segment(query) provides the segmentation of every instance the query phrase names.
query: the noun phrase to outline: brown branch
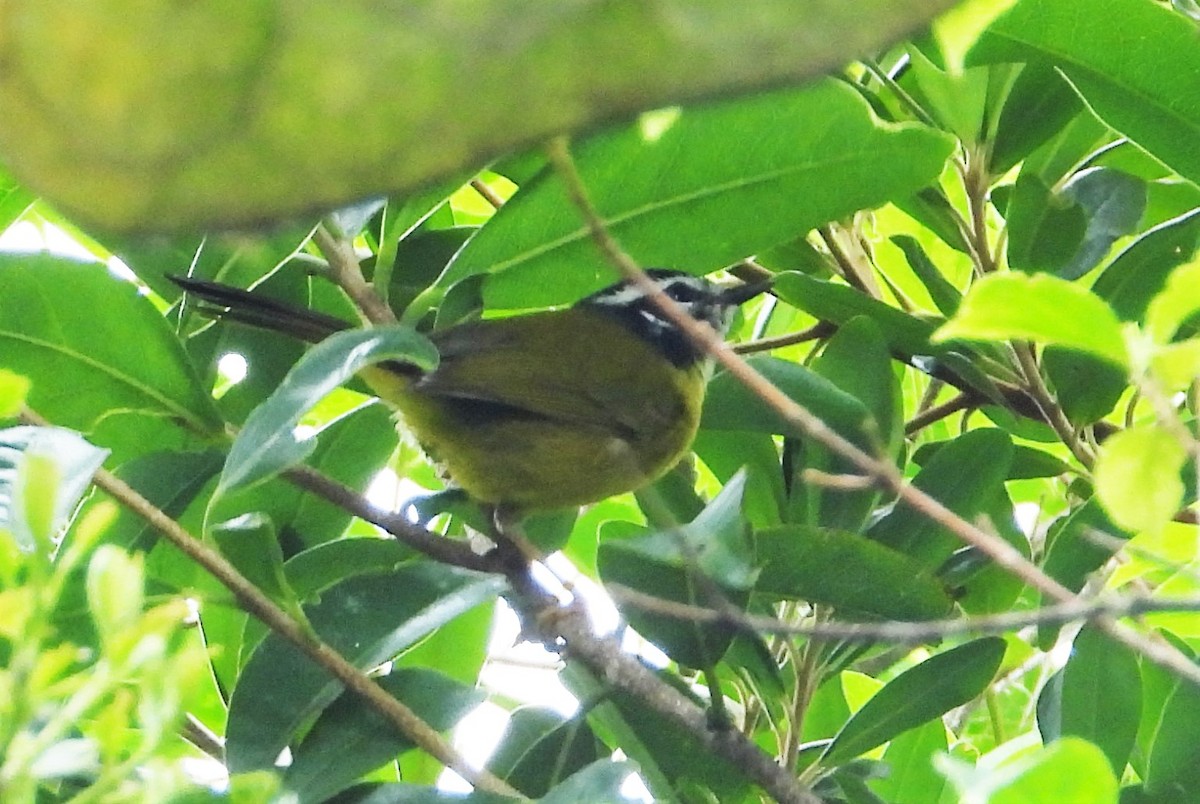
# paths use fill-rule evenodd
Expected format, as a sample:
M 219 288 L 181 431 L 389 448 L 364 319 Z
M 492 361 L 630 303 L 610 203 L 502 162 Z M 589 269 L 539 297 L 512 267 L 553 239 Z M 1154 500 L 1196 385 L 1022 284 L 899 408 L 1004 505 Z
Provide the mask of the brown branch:
M 531 578 L 518 552 L 509 577 L 524 609 L 532 613 L 532 624 L 548 649 L 563 652 L 568 660 L 577 661 L 604 682 L 628 692 L 651 709 L 683 727 L 707 749 L 731 762 L 778 801 L 802 804 L 820 804 L 820 799 L 804 786 L 785 768 L 771 758 L 741 732 L 733 728 L 713 729 L 704 710 L 676 689 L 665 683 L 639 661 L 624 651 L 616 638 L 595 636 L 585 610 L 579 601 L 564 606 Z
M 285 470 L 283 476 L 295 485 L 320 497 L 365 521 L 372 523 L 408 546 L 437 561 L 476 571 L 487 572 L 495 571 L 494 564 L 485 556 L 475 553 L 466 542 L 438 536 L 411 522 L 401 513 L 386 511 L 374 505 L 356 491 L 306 465 L 299 465 Z
M 396 324 L 396 318 L 390 307 L 378 296 L 364 277 L 351 241 L 340 234 L 336 235 L 322 223 L 313 233 L 313 240 L 330 266 L 330 278 L 344 290 L 365 318 L 373 325 Z
M 749 354 L 773 350 L 824 338 L 836 333 L 837 327 L 829 322 L 820 321 L 814 325 L 802 331 L 768 338 L 762 338 L 752 341 L 744 342 L 733 345 L 734 351 L 739 354 Z
M 473 178 L 470 182 L 470 186 L 494 208 L 498 210 L 505 202 L 494 190 L 484 182 L 478 178 Z
M 911 435 L 932 424 L 955 413 L 975 407 L 979 403 L 964 393 L 960 393 L 953 398 L 945 402 L 927 409 L 915 416 L 906 423 L 904 429 L 905 435 Z

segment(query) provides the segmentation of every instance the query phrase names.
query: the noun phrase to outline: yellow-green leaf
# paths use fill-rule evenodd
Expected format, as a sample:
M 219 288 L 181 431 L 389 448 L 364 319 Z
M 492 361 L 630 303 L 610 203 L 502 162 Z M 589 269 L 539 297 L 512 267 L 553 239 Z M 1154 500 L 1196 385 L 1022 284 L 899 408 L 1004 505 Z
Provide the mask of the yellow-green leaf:
M 944 341 L 954 339 L 983 340 L 1026 340 L 1044 344 L 1054 344 L 1097 355 L 1121 366 L 1128 366 L 1128 355 L 1117 316 L 1105 302 L 1080 285 L 1046 274 L 1029 275 L 1015 272 L 987 276 L 973 286 L 953 318 L 934 333 L 932 341 Z
M 1160 427 L 1147 426 L 1130 429 L 1114 435 L 1104 442 L 1095 464 L 1095 487 L 1102 504 L 1117 524 L 1130 530 L 1156 530 L 1170 521 L 1182 504 L 1185 489 L 1180 474 L 1186 460 L 1186 449 L 1174 435 Z

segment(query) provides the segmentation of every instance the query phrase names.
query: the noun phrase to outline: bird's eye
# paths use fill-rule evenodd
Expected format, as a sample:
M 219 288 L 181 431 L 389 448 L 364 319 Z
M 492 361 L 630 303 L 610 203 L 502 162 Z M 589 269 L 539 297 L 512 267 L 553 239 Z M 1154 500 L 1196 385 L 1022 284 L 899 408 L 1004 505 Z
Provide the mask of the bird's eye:
M 699 299 L 701 295 L 699 289 L 689 283 L 675 282 L 665 287 L 664 291 L 669 297 L 678 302 L 683 303 L 688 303 L 693 302 Z

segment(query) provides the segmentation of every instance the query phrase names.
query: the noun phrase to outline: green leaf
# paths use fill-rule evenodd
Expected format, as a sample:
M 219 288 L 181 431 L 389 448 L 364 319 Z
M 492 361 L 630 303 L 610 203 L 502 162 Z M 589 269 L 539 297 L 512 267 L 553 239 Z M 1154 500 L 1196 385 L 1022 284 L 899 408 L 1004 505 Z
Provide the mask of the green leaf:
M 403 566 L 389 573 L 352 577 L 324 591 L 319 602 L 305 609 L 313 629 L 332 647 L 361 668 L 371 668 L 396 655 L 439 626 L 482 603 L 491 600 L 505 586 L 502 579 L 420 561 Z M 297 728 L 327 706 L 340 692 L 341 686 L 286 640 L 272 633 L 258 646 L 245 666 L 230 700 L 226 750 L 229 767 L 235 772 L 272 767 L 279 752 L 289 742 Z
M 90 487 L 94 475 L 109 453 L 93 445 L 71 430 L 55 427 L 18 426 L 0 430 L 0 528 L 11 530 L 18 544 L 28 551 L 37 547 L 49 551 L 52 547 L 51 540 L 63 526 Z
M 284 776 L 284 786 L 302 801 L 323 801 L 356 782 L 361 776 L 414 746 L 410 739 L 396 732 L 390 722 L 354 693 L 344 693 L 325 710 L 292 753 L 293 759 Z M 380 685 L 435 730 L 441 732 L 450 728 L 485 699 L 484 693 L 454 681 L 433 670 L 417 669 L 400 669 L 377 679 Z
M 1081 247 L 1087 224 L 1086 214 L 1082 206 L 1072 199 L 1053 193 L 1048 185 L 1037 175 L 1021 172 L 1005 212 L 1009 235 L 1007 254 L 1008 264 L 1015 269 L 1032 272 L 1039 271 L 1058 273 L 1063 270 Z
M 932 657 L 902 673 L 879 690 L 845 725 L 826 750 L 821 761 L 824 766 L 835 766 L 860 755 L 915 727 L 939 717 L 946 712 L 975 698 L 990 684 L 1005 653 L 1004 639 L 990 637 L 967 643 Z
M 1117 256 L 1098 278 L 1093 287 L 1093 292 L 1108 303 L 1122 321 L 1138 321 L 1145 315 L 1150 302 L 1164 287 L 1168 277 L 1175 268 L 1190 261 L 1200 245 L 1200 210 L 1195 210 L 1155 227 L 1139 237 Z
M 870 416 L 863 403 L 839 388 L 832 382 L 804 367 L 790 361 L 754 355 L 747 362 L 788 396 L 811 411 L 830 427 L 859 446 L 870 448 L 872 443 L 865 426 Z M 760 432 L 802 437 L 803 433 L 795 426 L 789 423 L 742 384 L 726 372 L 720 372 L 708 384 L 700 427 L 711 430 Z
M 0 255 L 0 366 L 30 378 L 32 384 L 28 404 L 57 424 L 87 431 L 114 411 L 135 411 L 146 417 L 164 417 L 197 434 L 216 435 L 223 425 L 208 391 L 201 384 L 170 326 L 133 284 L 117 279 L 102 264 L 87 264 L 49 255 Z
M 208 534 L 215 542 L 223 556 L 261 591 L 270 597 L 278 604 L 290 609 L 298 604 L 298 597 L 287 582 L 283 569 L 284 558 L 275 529 L 271 521 L 260 514 L 252 513 L 215 525 L 209 529 Z
M 613 236 L 641 264 L 706 272 L 788 241 L 820 224 L 915 192 L 938 175 L 953 145 L 948 137 L 923 127 L 886 125 L 877 120 L 859 94 L 841 82 L 825 80 L 801 89 L 790 89 L 677 111 L 664 122 L 665 130 L 649 132 L 644 123 L 591 137 L 574 148 L 574 159 L 588 193 Z M 549 170 L 522 188 L 461 251 L 439 284 L 445 286 L 480 273 L 490 273 L 483 293 L 488 307 L 511 308 L 564 303 L 611 282 L 613 271 L 594 243 L 558 176 Z M 748 137 L 753 137 L 754 147 L 744 147 Z
M 1127 371 L 1107 360 L 1071 349 L 1049 345 L 1042 352 L 1041 365 L 1053 389 L 1056 399 L 1071 422 L 1077 425 L 1092 424 L 1111 413 L 1129 385 Z
M 1073 348 L 1104 358 L 1119 366 L 1128 365 L 1128 357 L 1119 322 L 1112 309 L 1106 303 L 1083 287 L 1049 275 L 1039 274 L 1030 276 L 1016 273 L 986 275 L 972 287 L 955 317 L 940 328 L 932 339 L 942 342 L 955 338 L 990 340 L 1018 339 Z
M 1171 272 L 1163 289 L 1152 298 L 1146 312 L 1146 331 L 1158 344 L 1165 344 L 1172 340 L 1183 323 L 1200 309 L 1200 262 L 1191 262 L 1176 268 Z
M 1200 179 L 1200 156 L 1190 144 L 1200 139 L 1200 99 L 1193 91 L 1193 78 L 1200 69 L 1200 53 L 1195 46 L 1195 23 L 1161 6 L 1136 0 L 1092 0 L 1083 15 L 1076 0 L 1022 0 L 985 32 L 968 61 L 972 64 L 996 61 L 1047 60 L 1062 71 L 1101 118 L 1163 162 L 1194 182 Z
M 1083 105 L 1075 91 L 1056 69 L 1043 64 L 1029 63 L 1024 66 L 1010 89 L 1000 113 L 1000 117 L 992 143 L 989 168 L 994 175 L 1002 175 L 1044 143 L 1057 134 L 1083 109 Z
M 1185 487 L 1180 475 L 1187 458 L 1187 450 L 1175 435 L 1160 427 L 1142 426 L 1119 432 L 1107 439 L 1101 446 L 1094 469 L 1096 494 L 1116 523 L 1131 531 L 1156 530 L 1171 519 L 1182 506 Z
M 909 265 L 926 289 L 937 308 L 943 315 L 952 316 L 960 304 L 962 295 L 956 287 L 947 280 L 942 272 L 931 260 L 918 240 L 908 235 L 895 235 L 891 239 L 903 252 Z
M 910 557 L 865 537 L 854 534 L 793 525 L 761 530 L 755 534 L 758 563 L 763 567 L 754 592 L 773 598 L 796 599 L 829 605 L 846 614 L 873 615 L 886 619 L 917 620 L 948 616 L 954 602 L 943 585 L 922 565 Z
M 1159 673 L 1158 668 L 1146 665 L 1142 667 L 1147 707 L 1143 714 L 1143 734 L 1139 734 L 1139 742 L 1145 755 L 1141 776 L 1145 782 L 1147 792 L 1157 795 L 1178 795 L 1189 793 L 1200 783 L 1200 746 L 1195 739 L 1194 727 L 1200 716 L 1200 688 L 1169 673 Z
M 753 566 L 747 528 L 739 512 L 746 477 L 737 475 L 693 522 L 670 531 L 644 532 L 636 537 L 602 538 L 596 561 L 603 583 L 616 583 L 664 600 L 714 608 L 722 601 L 712 599 L 715 591 L 729 604 L 744 609 L 758 571 Z M 632 627 L 682 665 L 703 669 L 719 661 L 731 642 L 734 631 L 726 624 L 701 624 L 660 614 L 631 605 L 622 608 Z
M 1113 774 L 1118 778 L 1122 775 L 1138 729 L 1142 699 L 1138 658 L 1125 647 L 1091 626 L 1082 629 L 1074 641 L 1071 655 L 1064 669 L 1061 687 L 1061 736 L 1073 735 L 1088 740 L 1102 750 L 1109 761 Z
M 1074 175 L 1062 188 L 1062 196 L 1078 204 L 1086 213 L 1086 227 L 1081 244 L 1068 263 L 1057 271 L 1058 275 L 1069 280 L 1082 276 L 1102 262 L 1118 238 L 1134 233 L 1147 205 L 1147 185 L 1144 180 L 1115 169 L 1097 167 L 1084 170 Z
M 853 6 L 816 7 L 779 0 L 759 4 L 751 16 L 718 0 L 681 0 L 608 9 L 565 5 L 546 17 L 502 2 L 477 4 L 468 11 L 446 0 L 396 16 L 362 0 L 291 15 L 266 2 L 182 8 L 170 3 L 120 4 L 90 1 L 69 10 L 38 2 L 21 3 L 22 23 L 5 42 L 10 64 L 0 85 L 0 108 L 4 108 L 0 162 L 21 170 L 15 177 L 79 219 L 109 231 L 244 230 L 377 195 L 411 193 L 445 176 L 563 132 L 585 131 L 653 108 L 801 83 L 842 65 L 855 54 L 878 52 L 952 5 L 945 0 L 898 6 L 891 0 L 862 0 Z M 812 129 L 846 137 L 853 134 L 818 110 L 789 126 L 773 121 L 747 135 L 755 141 L 775 127 L 805 138 Z M 845 187 L 870 186 L 870 174 L 857 180 L 838 172 Z M 363 46 L 334 50 L 316 45 L 322 41 L 357 42 Z M 499 31 L 505 32 L 504 48 L 479 48 Z M 881 174 L 904 172 L 900 158 L 881 164 Z M 730 141 L 741 151 L 753 151 L 743 139 Z M 458 110 L 452 127 L 445 124 L 448 109 Z
M 993 428 L 981 428 L 966 433 L 939 449 L 913 479 L 912 485 L 936 498 L 954 512 L 969 521 L 990 508 L 1008 475 L 1013 453 L 1011 438 L 1004 431 Z M 880 519 L 868 532 L 869 537 L 893 549 L 913 557 L 928 570 L 935 569 L 963 544 L 957 537 L 942 526 L 933 523 L 923 514 L 900 502 L 894 509 Z
M 1068 737 L 1029 754 L 1021 755 L 998 767 L 976 766 L 947 755 L 935 758 L 937 767 L 955 787 L 961 799 L 985 801 L 989 804 L 1027 804 L 1031 802 L 1079 802 L 1114 804 L 1118 799 L 1118 782 L 1101 751 L 1091 743 L 1074 737 Z
M 947 782 L 934 768 L 934 758 L 948 749 L 946 726 L 940 721 L 930 721 L 924 725 L 895 737 L 884 752 L 882 760 L 890 768 L 887 776 L 881 779 L 873 779 L 869 782 L 871 789 L 885 801 L 899 802 L 908 801 L 938 801 Z
M 601 760 L 594 763 L 573 775 L 564 782 L 551 790 L 540 800 L 542 804 L 575 804 L 586 801 L 596 804 L 626 804 L 628 798 L 622 794 L 621 789 L 627 779 L 635 769 L 628 763 Z
M 487 769 L 530 796 L 542 796 L 563 776 L 567 776 L 604 757 L 604 747 L 582 716 L 566 719 L 550 709 L 524 707 L 512 712 L 496 750 L 488 759 Z
M 437 364 L 437 349 L 413 330 L 400 327 L 379 327 L 362 330 L 348 330 L 336 333 L 308 351 L 287 375 L 271 397 L 251 415 L 231 449 L 219 483 L 217 495 L 252 485 L 304 460 L 316 446 L 312 439 L 299 440 L 295 434 L 295 428 L 301 417 L 324 396 L 367 366 L 387 360 L 400 360 L 426 370 Z

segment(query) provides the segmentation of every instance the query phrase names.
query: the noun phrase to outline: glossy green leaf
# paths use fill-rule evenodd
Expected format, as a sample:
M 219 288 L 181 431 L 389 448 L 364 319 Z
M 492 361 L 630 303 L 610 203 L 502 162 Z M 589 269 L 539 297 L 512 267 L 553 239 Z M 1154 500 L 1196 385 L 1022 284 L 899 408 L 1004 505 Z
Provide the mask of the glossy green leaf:
M 1116 523 L 1130 531 L 1155 530 L 1171 519 L 1181 507 L 1185 489 L 1180 473 L 1187 459 L 1187 450 L 1175 435 L 1160 427 L 1142 426 L 1116 433 L 1101 445 L 1094 471 L 1096 494 Z
M 1113 539 L 1119 544 L 1132 536 L 1113 523 L 1098 500 L 1094 496 L 1056 524 L 1048 535 L 1043 571 L 1073 592 L 1082 588 L 1089 574 L 1104 564 L 1114 553 Z M 1039 643 L 1046 651 L 1051 647 L 1058 632 L 1057 628 L 1046 628 L 1039 635 Z
M 974 284 L 955 317 L 941 327 L 933 337 L 935 342 L 956 338 L 990 340 L 1020 339 L 1072 348 L 1104 358 L 1119 366 L 1128 365 L 1128 356 L 1118 319 L 1111 308 L 1100 298 L 1079 285 L 1045 274 L 1027 275 L 1016 273 L 989 274 Z
M 874 779 L 869 782 L 870 788 L 885 801 L 896 802 L 929 800 L 938 801 L 947 782 L 934 768 L 934 757 L 948 750 L 947 729 L 941 721 L 930 721 L 924 725 L 895 737 L 884 752 L 882 760 L 888 767 L 888 774 L 883 779 Z
M 848 321 L 831 337 L 813 366 L 815 372 L 864 404 L 873 419 L 868 426 L 876 433 L 879 443 L 885 446 L 889 454 L 893 454 L 902 435 L 901 409 L 898 384 L 885 340 L 878 325 L 868 316 L 859 316 Z
M 325 591 L 317 603 L 305 609 L 312 627 L 324 640 L 358 666 L 369 668 L 385 661 L 441 625 L 476 606 L 494 598 L 504 587 L 503 579 L 421 562 L 405 565 L 392 572 L 351 578 Z M 272 766 L 279 751 L 289 742 L 298 727 L 329 704 L 339 694 L 342 687 L 283 638 L 271 634 L 260 644 L 245 666 L 231 698 L 226 747 L 228 765 L 236 772 Z
M 1125 647 L 1092 627 L 1084 627 L 1076 637 L 1070 657 L 1064 669 L 1061 686 L 1061 713 L 1059 722 L 1062 736 L 1073 735 L 1087 740 L 1100 748 L 1108 759 L 1113 773 L 1117 778 L 1122 775 L 1138 729 L 1142 699 L 1138 658 Z
M 569 663 L 561 674 L 562 681 L 577 700 L 595 702 L 588 712 L 588 722 L 598 733 L 615 735 L 625 754 L 638 765 L 642 777 L 656 800 L 668 800 L 678 797 L 681 786 L 700 785 L 708 789 L 718 801 L 740 801 L 753 789 L 739 766 L 720 754 L 705 747 L 693 733 L 646 705 L 642 699 L 623 688 L 601 681 L 574 663 Z M 699 704 L 693 692 L 673 674 L 660 672 L 659 678 Z
M 745 479 L 741 474 L 725 485 L 721 492 L 693 522 L 673 530 L 652 532 L 632 537 L 602 539 L 597 556 L 598 571 L 604 583 L 615 583 L 667 600 L 712 608 L 728 603 L 743 609 L 757 574 L 746 527 L 739 511 Z M 734 632 L 727 624 L 701 624 L 648 611 L 629 604 L 622 609 L 632 626 L 677 662 L 688 667 L 705 668 L 715 664 L 728 648 Z
M 943 273 L 931 260 L 917 239 L 908 235 L 895 235 L 891 239 L 903 252 L 910 267 L 923 284 L 937 308 L 943 315 L 950 316 L 956 311 L 961 301 L 962 293 L 946 279 Z
M 1145 314 L 1150 302 L 1165 286 L 1168 277 L 1175 268 L 1190 261 L 1200 245 L 1200 210 L 1195 210 L 1157 226 L 1139 237 L 1117 256 L 1098 278 L 1093 287 L 1093 292 L 1106 301 L 1121 320 L 1130 321 L 1140 320 Z
M 303 460 L 316 446 L 312 439 L 299 440 L 294 431 L 301 416 L 328 393 L 366 366 L 386 360 L 402 360 L 423 369 L 433 368 L 437 361 L 436 348 L 413 330 L 399 327 L 389 328 L 379 327 L 366 330 L 348 330 L 337 333 L 306 352 L 269 399 L 247 420 L 231 450 L 219 484 L 218 493 L 224 493 L 259 482 Z
M 115 278 L 103 264 L 86 264 L 54 256 L 1 254 L 0 267 L 0 366 L 30 378 L 33 384 L 29 394 L 29 405 L 58 424 L 86 431 L 114 411 L 135 411 L 145 417 L 164 417 L 194 433 L 212 436 L 220 432 L 223 425 L 207 389 L 203 387 L 174 333 L 148 299 L 141 297 L 133 284 Z
M 283 566 L 284 560 L 275 529 L 269 519 L 259 514 L 252 513 L 215 525 L 208 530 L 208 534 L 213 540 L 224 557 L 253 584 L 277 603 L 290 607 L 298 604 L 298 599 L 286 580 Z
M 970 642 L 934 656 L 907 670 L 888 683 L 852 716 L 825 751 L 821 764 L 833 766 L 860 755 L 915 727 L 932 720 L 976 697 L 991 683 L 1005 653 L 1005 642 L 999 638 L 991 637 Z
M 809 409 L 830 427 L 864 447 L 870 444 L 865 428 L 869 414 L 864 404 L 829 381 L 806 368 L 791 362 L 768 357 L 754 356 L 748 359 L 749 364 L 791 398 Z M 721 371 L 709 382 L 701 423 L 702 428 L 716 430 L 762 432 L 800 437 L 804 434 L 795 426 L 789 423 L 737 380 L 727 373 Z
M 1152 298 L 1146 312 L 1146 331 L 1157 343 L 1168 343 L 1176 334 L 1185 321 L 1200 309 L 1200 263 L 1192 262 L 1175 268 L 1168 277 L 1165 287 Z
M 1083 15 L 1076 0 L 1021 0 L 982 35 L 968 62 L 1047 60 L 1062 70 L 1097 114 L 1114 128 L 1135 140 L 1140 146 L 1193 182 L 1200 179 L 1200 156 L 1190 144 L 1200 139 L 1200 100 L 1193 91 L 1192 79 L 1200 67 L 1200 52 L 1194 47 L 1195 23 L 1161 6 L 1139 0 L 1093 0 Z
M 1118 797 L 1118 782 L 1102 752 L 1093 744 L 1075 737 L 1068 737 L 1036 751 L 1019 756 L 997 767 L 977 767 L 949 756 L 938 757 L 936 762 L 939 769 L 955 787 L 960 797 L 970 797 L 993 804 L 1027 804 L 1031 802 L 1087 802 L 1091 804 L 1116 804 Z
M 568 719 L 549 709 L 523 707 L 513 712 L 506 726 L 495 753 L 488 759 L 487 769 L 527 794 L 535 797 L 543 795 L 563 778 L 604 757 L 604 747 L 582 716 Z
M 1057 70 L 1044 64 L 1026 63 L 1011 87 L 1001 110 L 989 157 L 991 170 L 994 175 L 1002 175 L 1040 146 L 1063 129 L 1070 120 L 1082 110 L 1083 106 L 1076 92 Z
M 755 534 L 758 563 L 763 567 L 755 591 L 770 598 L 801 600 L 829 605 L 848 615 L 872 615 L 887 619 L 916 620 L 948 616 L 954 602 L 944 585 L 917 561 L 863 536 L 817 528 L 792 525 L 761 530 Z
M 544 804 L 574 804 L 585 801 L 597 804 L 626 804 L 628 798 L 620 791 L 626 780 L 634 771 L 634 767 L 627 763 L 602 760 L 591 764 L 548 792 L 540 801 Z
M 1193 722 L 1200 714 L 1200 695 L 1196 691 L 1196 687 L 1169 670 L 1148 662 L 1141 663 L 1143 705 L 1137 737 L 1137 748 L 1131 758 L 1131 763 L 1146 783 L 1144 792 L 1153 797 L 1151 801 L 1176 799 L 1200 782 L 1195 776 L 1196 760 L 1196 743 L 1188 738 L 1184 723 Z M 1194 661 L 1196 657 L 1191 648 L 1172 632 L 1159 630 L 1156 635 Z
M 1086 215 L 1086 228 L 1079 247 L 1066 265 L 1057 270 L 1057 275 L 1067 279 L 1075 279 L 1085 274 L 1102 262 L 1118 238 L 1134 233 L 1147 205 L 1147 186 L 1144 180 L 1115 169 L 1098 167 L 1084 170 L 1074 175 L 1063 187 L 1061 193 L 1063 197 L 1079 205 Z
M 912 480 L 913 486 L 931 495 L 960 516 L 970 521 L 991 506 L 1008 475 L 1013 453 L 1011 438 L 1002 429 L 982 428 L 965 433 L 940 449 Z M 900 503 L 868 531 L 869 537 L 895 550 L 913 557 L 928 570 L 935 569 L 963 544 L 955 535 L 905 504 Z
M 1074 200 L 1053 193 L 1048 185 L 1037 175 L 1022 173 L 1007 204 L 1005 214 L 1009 236 L 1007 257 L 1010 267 L 1024 271 L 1058 273 L 1065 268 L 1082 244 L 1087 224 L 1086 211 Z
M 303 801 L 322 801 L 351 785 L 362 775 L 414 746 L 410 739 L 397 733 L 388 721 L 359 697 L 351 693 L 344 693 L 326 709 L 292 752 L 292 762 L 284 775 L 284 786 Z M 380 685 L 435 730 L 441 732 L 450 728 L 485 698 L 483 691 L 452 681 L 434 670 L 416 669 L 400 669 L 377 679 Z
M 1107 360 L 1071 349 L 1049 345 L 1043 350 L 1041 364 L 1058 402 L 1072 423 L 1078 425 L 1091 424 L 1110 414 L 1129 385 L 1127 371 Z
M 706 272 L 796 238 L 798 234 L 833 219 L 913 193 L 939 174 L 952 145 L 946 136 L 923 127 L 881 125 L 855 90 L 831 79 L 800 89 L 790 89 L 678 111 L 651 132 L 645 121 L 588 139 L 574 147 L 574 159 L 590 197 L 615 239 L 641 264 Z M 461 251 L 441 281 L 443 287 L 479 273 L 490 273 L 483 293 L 489 307 L 514 308 L 567 302 L 612 281 L 613 270 L 593 242 L 557 175 L 547 172 L 522 188 Z
M 909 315 L 892 306 L 876 300 L 848 286 L 814 279 L 805 275 L 789 272 L 777 276 L 772 292 L 781 299 L 821 320 L 841 326 L 856 316 L 864 315 L 875 321 L 891 348 L 908 356 L 930 354 L 937 349 L 930 346 L 930 337 L 936 328 L 936 323 Z

